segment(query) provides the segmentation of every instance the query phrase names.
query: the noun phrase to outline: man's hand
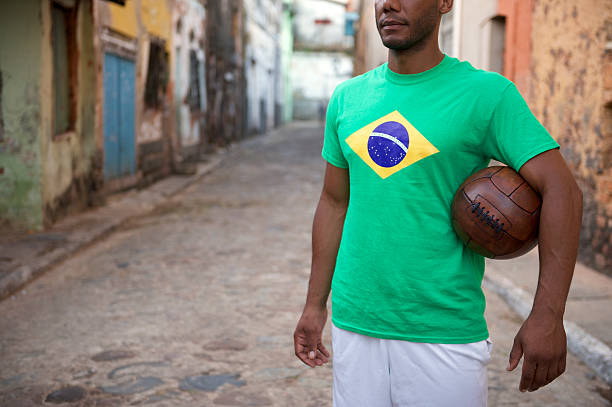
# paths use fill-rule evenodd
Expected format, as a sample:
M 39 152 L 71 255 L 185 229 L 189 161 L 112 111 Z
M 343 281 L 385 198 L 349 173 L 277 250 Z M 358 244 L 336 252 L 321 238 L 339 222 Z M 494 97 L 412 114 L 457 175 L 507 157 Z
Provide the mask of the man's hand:
M 327 319 L 327 308 L 306 307 L 297 325 L 294 335 L 294 342 L 295 354 L 302 362 L 311 367 L 321 366 L 328 361 L 330 354 L 322 343 L 322 332 Z
M 552 313 L 545 312 L 532 313 L 526 320 L 515 337 L 509 360 L 507 370 L 512 371 L 518 366 L 520 359 L 524 354 L 524 360 L 519 388 L 520 392 L 533 391 L 550 383 L 565 371 L 567 350 L 566 343 L 566 335 L 563 325 L 563 319 Z

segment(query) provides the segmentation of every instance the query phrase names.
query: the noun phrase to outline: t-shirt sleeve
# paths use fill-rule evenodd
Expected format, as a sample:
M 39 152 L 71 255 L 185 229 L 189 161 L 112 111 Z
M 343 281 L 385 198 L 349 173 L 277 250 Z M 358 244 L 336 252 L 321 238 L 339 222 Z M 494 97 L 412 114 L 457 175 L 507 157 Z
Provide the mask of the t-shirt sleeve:
M 334 92 L 328 105 L 326 117 L 324 140 L 322 151 L 322 157 L 331 164 L 337 167 L 344 168 L 348 168 L 348 163 L 343 154 L 337 132 L 337 124 L 338 104 L 336 92 Z
M 485 151 L 489 156 L 508 165 L 518 171 L 525 162 L 537 155 L 550 149 L 559 148 L 558 144 L 532 113 L 525 101 L 514 84 L 510 83 L 503 91 L 501 97 L 492 114 L 489 124 L 485 142 Z

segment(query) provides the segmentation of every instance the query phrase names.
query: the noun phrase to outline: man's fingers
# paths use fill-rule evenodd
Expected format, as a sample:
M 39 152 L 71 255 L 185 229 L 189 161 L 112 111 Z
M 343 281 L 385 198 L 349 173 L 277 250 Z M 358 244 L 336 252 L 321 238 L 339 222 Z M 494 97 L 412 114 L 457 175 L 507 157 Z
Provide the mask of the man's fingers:
M 297 356 L 301 361 L 310 367 L 315 367 L 316 365 L 316 363 L 312 360 L 308 359 L 308 354 L 307 356 L 306 352 L 301 352 L 303 353 L 298 353 Z
M 543 362 L 545 363 L 537 363 L 536 368 L 535 375 L 531 385 L 528 389 L 530 391 L 534 391 L 548 383 L 546 382 L 549 371 L 549 363 Z
M 522 346 L 520 342 L 515 337 L 514 341 L 509 357 L 509 363 L 506 370 L 510 371 L 514 370 L 518 365 L 521 358 L 523 354 Z
M 304 335 L 294 335 L 294 345 L 295 355 L 304 363 L 310 367 L 320 366 L 328 362 L 329 353 L 323 345 L 322 343 L 313 345 L 309 344 Z
M 322 353 L 320 349 L 319 350 L 317 353 L 317 359 L 322 361 L 323 363 L 327 363 L 329 359 L 328 360 L 329 356 Z
M 560 375 L 559 370 L 559 362 L 560 361 L 556 360 L 551 363 L 551 364 L 549 368 L 546 380 L 546 385 L 550 383 L 554 380 Z
M 326 348 L 322 343 L 319 343 L 318 348 L 319 351 L 327 358 L 331 357 L 329 352 Z
M 297 355 L 299 359 L 307 365 L 311 367 L 320 366 L 328 362 L 328 357 L 323 354 L 322 352 L 318 351 L 311 351 L 306 348 L 305 347 L 302 351 L 298 351 Z
M 295 354 L 302 362 L 311 367 L 315 367 L 316 365 L 313 360 L 309 359 L 309 352 L 311 351 L 311 347 L 308 345 L 304 335 L 300 332 L 295 331 L 294 336 L 294 348 Z
M 520 391 L 523 392 L 527 391 L 531 386 L 535 377 L 536 369 L 536 364 L 530 360 L 526 358 L 523 364 L 522 373 L 519 388 Z
M 305 346 L 301 344 L 300 343 L 298 351 L 296 355 L 299 359 L 307 365 L 311 367 L 315 367 L 316 365 L 315 361 L 309 357 L 309 352 L 310 354 L 309 348 Z
M 565 372 L 566 366 L 566 354 L 564 354 L 559 362 L 559 365 L 558 369 L 559 375 L 561 375 Z

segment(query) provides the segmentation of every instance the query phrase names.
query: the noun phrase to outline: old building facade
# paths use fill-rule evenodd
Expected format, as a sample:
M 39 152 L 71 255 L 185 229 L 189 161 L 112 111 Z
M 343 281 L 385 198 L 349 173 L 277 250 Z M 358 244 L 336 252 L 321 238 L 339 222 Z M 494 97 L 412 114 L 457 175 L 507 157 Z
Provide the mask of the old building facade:
M 205 33 L 206 21 L 206 11 L 204 5 L 196 0 L 176 0 L 173 9 L 173 22 L 172 59 L 170 69 L 174 94 L 174 108 L 173 117 L 175 134 L 173 148 L 174 153 L 173 162 L 178 164 L 187 161 L 197 160 L 200 155 L 207 151 L 208 144 L 205 129 L 206 94 L 205 65 L 206 37 Z
M 330 96 L 334 88 L 341 82 L 350 78 L 353 73 L 353 56 L 354 38 L 352 30 L 352 3 L 345 0 L 338 1 L 322 0 L 295 0 L 293 4 L 295 14 L 294 19 L 294 50 L 292 58 L 291 71 L 293 87 L 293 118 L 298 119 L 319 119 L 323 116 Z
M 15 225 L 22 228 L 39 229 L 65 214 L 85 207 L 91 203 L 92 195 L 89 191 L 98 191 L 101 187 L 98 175 L 102 165 L 95 138 L 96 75 L 94 37 L 93 0 L 70 0 L 54 1 L 28 0 L 17 2 L 4 2 L 1 7 L 0 21 L 0 216 L 4 225 Z
M 28 0 L 21 2 L 3 2 L 0 6 L 0 197 L 0 225 L 8 229 L 40 230 L 66 215 L 104 202 L 106 195 L 129 188 L 144 186 L 172 172 L 190 172 L 203 154 L 243 138 L 250 133 L 261 133 L 290 118 L 283 106 L 291 104 L 289 72 L 291 59 L 293 14 L 290 0 L 127 0 Z
M 106 193 L 152 182 L 171 171 L 171 145 L 172 129 L 169 125 L 173 95 L 169 92 L 169 65 L 171 46 L 172 3 L 168 0 L 129 1 L 124 4 L 96 1 L 95 15 L 98 44 L 97 53 L 99 95 L 97 129 L 98 146 L 104 158 L 104 188 Z
M 262 133 L 269 129 L 281 123 L 281 95 L 281 30 L 283 5 L 281 0 L 245 0 L 246 27 L 245 60 L 245 72 L 247 88 L 247 124 L 249 133 Z

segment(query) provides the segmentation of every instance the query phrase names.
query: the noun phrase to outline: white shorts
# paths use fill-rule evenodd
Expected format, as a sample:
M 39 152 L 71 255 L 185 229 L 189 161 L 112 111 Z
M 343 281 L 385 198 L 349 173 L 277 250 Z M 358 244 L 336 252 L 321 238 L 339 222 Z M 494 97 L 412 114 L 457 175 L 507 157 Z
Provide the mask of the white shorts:
M 483 407 L 487 405 L 488 384 L 487 379 L 487 365 L 490 361 L 492 344 L 489 339 L 478 342 L 465 344 L 437 344 L 373 338 L 344 330 L 337 327 L 332 322 L 333 378 L 333 407 Z

